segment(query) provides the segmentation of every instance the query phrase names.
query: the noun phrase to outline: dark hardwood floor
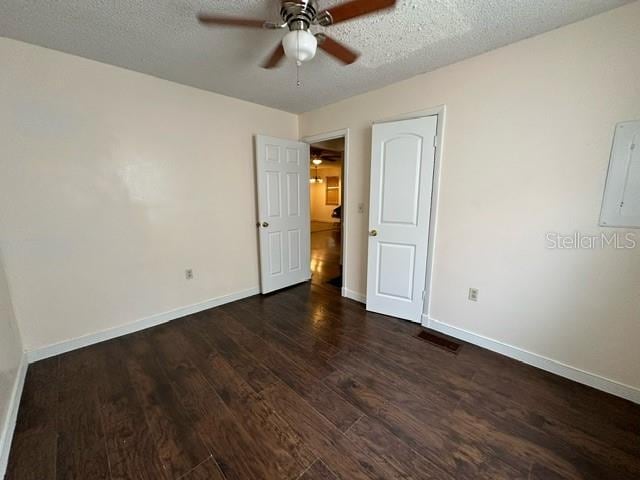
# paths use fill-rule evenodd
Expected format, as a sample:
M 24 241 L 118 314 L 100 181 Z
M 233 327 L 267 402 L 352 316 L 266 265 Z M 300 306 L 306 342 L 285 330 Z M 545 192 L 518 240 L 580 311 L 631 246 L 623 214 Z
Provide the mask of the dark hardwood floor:
M 418 327 L 399 320 L 365 312 L 362 305 L 339 297 L 333 290 L 308 283 L 264 298 L 254 297 L 184 318 L 164 325 L 33 364 L 29 368 L 10 459 L 8 479 L 202 479 L 225 480 L 276 479 L 332 480 L 433 479 L 640 479 L 640 407 L 467 344 L 455 355 L 414 337 Z
M 341 232 L 340 225 L 320 224 L 317 222 L 312 222 L 311 242 L 311 263 L 312 283 L 330 287 L 329 281 L 341 275 L 340 255 L 341 247 Z

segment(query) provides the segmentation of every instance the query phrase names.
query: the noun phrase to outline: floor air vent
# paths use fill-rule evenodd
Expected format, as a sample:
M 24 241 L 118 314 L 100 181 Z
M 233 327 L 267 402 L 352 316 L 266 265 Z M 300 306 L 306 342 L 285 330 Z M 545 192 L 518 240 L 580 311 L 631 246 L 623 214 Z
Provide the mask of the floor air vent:
M 430 343 L 446 350 L 453 353 L 458 353 L 461 346 L 461 344 L 438 335 L 436 335 L 425 330 L 421 330 L 416 336 L 422 340 Z

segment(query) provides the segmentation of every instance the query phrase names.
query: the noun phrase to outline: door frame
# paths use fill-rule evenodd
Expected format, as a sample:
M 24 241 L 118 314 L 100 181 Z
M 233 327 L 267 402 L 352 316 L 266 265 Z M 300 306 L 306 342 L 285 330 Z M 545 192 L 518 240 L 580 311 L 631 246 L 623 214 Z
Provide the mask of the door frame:
M 425 297 L 423 301 L 423 310 L 421 318 L 421 322 L 422 326 L 427 327 L 431 311 L 431 294 L 433 279 L 436 241 L 437 237 L 437 223 L 439 212 L 438 203 L 440 190 L 441 174 L 441 166 L 443 155 L 443 149 L 445 133 L 446 109 L 446 105 L 443 104 L 432 108 L 415 111 L 396 115 L 371 122 L 371 125 L 406 120 L 431 116 L 437 116 L 437 123 L 434 167 L 432 183 L 431 209 L 428 244 L 426 276 L 425 283 Z
M 348 275 L 350 262 L 349 261 L 348 236 L 347 207 L 348 203 L 349 187 L 349 128 L 337 130 L 313 135 L 302 138 L 300 141 L 310 144 L 340 138 L 344 138 L 343 172 L 342 171 L 343 181 L 341 193 L 342 199 L 342 210 L 341 229 L 342 243 L 341 247 L 342 251 L 342 281 L 341 296 L 346 297 L 347 290 L 346 285 L 346 280 Z

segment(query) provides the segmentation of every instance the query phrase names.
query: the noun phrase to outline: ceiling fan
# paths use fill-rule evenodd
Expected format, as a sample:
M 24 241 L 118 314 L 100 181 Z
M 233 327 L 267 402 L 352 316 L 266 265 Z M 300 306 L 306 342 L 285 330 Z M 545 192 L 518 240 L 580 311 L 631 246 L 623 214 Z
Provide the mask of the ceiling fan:
M 202 24 L 259 28 L 274 30 L 288 28 L 289 32 L 284 36 L 281 42 L 261 66 L 266 69 L 276 68 L 285 56 L 294 60 L 298 66 L 314 57 L 318 47 L 347 65 L 356 61 L 360 54 L 352 49 L 323 33 L 310 33 L 310 27 L 317 25 L 325 27 L 383 10 L 393 8 L 398 0 L 351 0 L 320 11 L 317 4 L 317 0 L 282 0 L 280 12 L 283 23 L 275 23 L 261 20 L 201 14 L 197 18 Z
M 342 160 L 342 152 L 338 151 L 331 150 L 323 148 L 311 146 L 310 149 L 311 159 L 318 159 L 322 161 L 332 162 L 336 162 Z

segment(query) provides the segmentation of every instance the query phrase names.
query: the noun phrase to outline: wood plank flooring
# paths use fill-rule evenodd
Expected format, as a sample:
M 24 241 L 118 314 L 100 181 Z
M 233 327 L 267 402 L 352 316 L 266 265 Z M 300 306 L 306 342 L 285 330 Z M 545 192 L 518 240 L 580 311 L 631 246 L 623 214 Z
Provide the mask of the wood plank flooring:
M 417 325 L 364 311 L 362 305 L 342 298 L 330 288 L 306 284 L 266 297 L 254 297 L 181 319 L 164 325 L 33 364 L 29 367 L 7 474 L 7 479 L 175 479 L 250 480 L 254 479 L 315 480 L 458 479 L 640 479 L 640 407 L 465 343 L 457 355 L 415 338 Z
M 319 285 L 331 286 L 327 282 L 341 275 L 340 255 L 341 247 L 341 228 L 339 224 L 333 226 L 325 224 L 324 229 L 317 228 L 311 234 L 310 245 L 311 243 L 311 263 L 312 283 Z M 312 221 L 312 231 L 314 226 Z

